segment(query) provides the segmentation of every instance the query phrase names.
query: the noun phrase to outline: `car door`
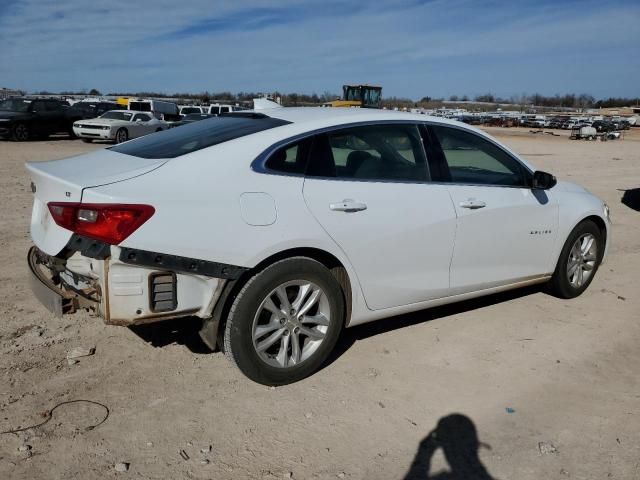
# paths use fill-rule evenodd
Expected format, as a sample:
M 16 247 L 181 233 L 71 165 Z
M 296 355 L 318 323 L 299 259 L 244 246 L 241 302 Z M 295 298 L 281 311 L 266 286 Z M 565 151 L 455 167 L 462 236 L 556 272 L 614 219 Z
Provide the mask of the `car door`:
M 531 189 L 532 172 L 513 156 L 495 143 L 470 130 L 454 126 L 432 125 L 429 129 L 431 143 L 435 145 L 434 154 L 429 156 L 433 170 L 449 190 L 457 215 L 457 231 L 451 266 L 451 284 L 452 294 L 463 293 L 534 278 L 549 273 L 551 254 L 557 236 L 558 216 L 558 205 L 550 192 Z
M 66 115 L 66 108 L 60 101 L 47 101 L 45 104 L 47 114 L 50 115 L 49 121 L 50 133 L 68 132 L 71 126 L 71 124 Z
M 354 267 L 368 307 L 375 310 L 419 302 L 448 295 L 449 285 L 449 265 L 452 253 L 456 225 L 455 214 L 446 186 L 428 183 L 429 177 L 421 135 L 417 125 L 383 124 L 342 129 L 315 136 L 309 157 L 303 189 L 304 199 L 311 213 L 346 255 Z
M 42 100 L 34 100 L 31 107 L 31 111 L 33 115 L 33 119 L 31 123 L 31 127 L 36 134 L 42 134 L 49 135 L 54 129 L 52 126 L 52 112 L 47 111 L 46 102 Z
M 137 114 L 133 116 L 131 121 L 130 134 L 130 138 L 146 135 L 149 131 L 149 123 L 150 117 L 145 114 Z

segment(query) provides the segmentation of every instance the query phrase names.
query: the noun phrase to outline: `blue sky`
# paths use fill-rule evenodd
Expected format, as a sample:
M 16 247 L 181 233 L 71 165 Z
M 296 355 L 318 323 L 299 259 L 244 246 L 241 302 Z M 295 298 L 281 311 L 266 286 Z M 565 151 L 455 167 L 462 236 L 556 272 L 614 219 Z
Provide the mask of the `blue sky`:
M 640 1 L 634 0 L 385 0 L 361 2 L 342 0 L 219 1 L 201 0 L 111 0 L 104 2 L 81 0 L 0 0 L 0 87 L 55 91 L 97 88 L 101 91 L 227 91 L 339 92 L 344 82 L 381 83 L 384 95 L 415 98 L 492 93 L 506 97 L 528 93 L 588 93 L 598 97 L 640 95 Z

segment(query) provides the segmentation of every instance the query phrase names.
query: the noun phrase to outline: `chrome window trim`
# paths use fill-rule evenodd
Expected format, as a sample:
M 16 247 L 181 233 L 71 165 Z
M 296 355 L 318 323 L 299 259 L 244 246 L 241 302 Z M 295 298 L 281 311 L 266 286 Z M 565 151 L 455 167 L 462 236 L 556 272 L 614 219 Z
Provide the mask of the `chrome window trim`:
M 431 121 L 427 121 L 422 123 L 427 126 L 432 126 L 452 128 L 466 132 L 476 136 L 490 143 L 516 162 L 521 167 L 533 177 L 534 172 L 528 166 L 510 152 L 506 150 L 503 146 L 499 144 L 490 137 L 487 137 L 479 134 L 473 130 L 456 125 L 437 123 Z M 524 186 L 497 185 L 489 184 L 461 183 L 463 182 L 441 182 L 443 183 L 459 185 L 466 185 L 496 187 L 520 188 L 531 189 L 530 187 Z
M 320 134 L 356 127 L 383 125 L 411 125 L 428 127 L 433 126 L 455 128 L 477 136 L 492 144 L 511 158 L 527 172 L 532 176 L 535 173 L 510 152 L 492 139 L 479 134 L 467 127 L 431 121 L 415 120 L 373 120 L 341 124 L 309 131 L 283 139 L 271 145 L 257 156 L 250 164 L 251 170 L 257 173 L 270 175 L 307 178 L 306 174 L 300 173 L 283 172 L 267 168 L 266 164 L 271 156 L 279 149 L 307 139 Z M 360 179 L 350 178 L 310 176 L 308 179 L 321 180 L 378 183 L 423 184 L 473 186 L 507 188 L 514 188 L 531 190 L 531 187 L 525 186 L 483 184 L 435 181 L 431 180 L 396 180 L 374 179 Z M 430 171 L 429 158 L 422 148 L 425 155 L 427 173 L 430 178 Z

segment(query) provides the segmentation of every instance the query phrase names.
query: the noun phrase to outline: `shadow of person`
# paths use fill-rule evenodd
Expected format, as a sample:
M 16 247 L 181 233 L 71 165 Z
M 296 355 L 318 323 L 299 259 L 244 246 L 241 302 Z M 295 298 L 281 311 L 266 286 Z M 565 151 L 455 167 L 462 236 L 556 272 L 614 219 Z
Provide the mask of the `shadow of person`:
M 435 429 L 428 434 L 421 442 L 409 470 L 403 480 L 494 480 L 481 462 L 478 455 L 480 446 L 491 449 L 490 446 L 479 442 L 475 426 L 471 419 L 464 415 L 455 413 L 444 417 L 440 419 Z M 441 448 L 451 470 L 432 475 L 430 471 L 432 458 L 438 448 Z
M 632 209 L 636 211 L 640 211 L 640 188 L 636 188 L 632 189 L 623 190 L 624 193 L 621 199 L 621 203 Z

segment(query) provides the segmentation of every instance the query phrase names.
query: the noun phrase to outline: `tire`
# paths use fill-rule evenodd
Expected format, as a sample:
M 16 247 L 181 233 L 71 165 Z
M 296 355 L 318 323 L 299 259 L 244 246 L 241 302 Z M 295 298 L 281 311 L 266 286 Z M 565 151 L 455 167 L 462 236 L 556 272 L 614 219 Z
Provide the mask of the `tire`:
M 345 310 L 344 294 L 338 282 L 327 268 L 317 261 L 304 257 L 294 257 L 274 263 L 250 278 L 235 298 L 228 315 L 224 333 L 223 349 L 227 357 L 251 380 L 266 385 L 284 385 L 298 381 L 314 373 L 325 361 L 335 346 L 344 324 Z M 283 292 L 288 303 L 281 301 Z
M 128 133 L 127 129 L 123 128 L 119 128 L 121 129 L 118 129 L 115 135 L 115 143 L 117 144 L 122 143 L 128 140 Z
M 69 139 L 76 139 L 78 138 L 73 130 L 73 128 L 70 128 L 67 133 L 68 133 Z
M 570 234 L 567 239 L 561 253 L 553 275 L 549 283 L 550 293 L 560 298 L 570 299 L 579 296 L 587 289 L 594 277 L 601 262 L 604 251 L 604 243 L 602 233 L 596 224 L 590 220 L 585 220 L 576 226 Z M 592 247 L 585 250 L 586 240 L 592 239 Z
M 26 124 L 22 123 L 17 123 L 12 130 L 12 139 L 15 141 L 25 141 L 29 140 L 30 136 L 29 128 Z
M 89 138 L 81 138 L 82 142 L 87 143 L 92 143 L 93 139 Z

